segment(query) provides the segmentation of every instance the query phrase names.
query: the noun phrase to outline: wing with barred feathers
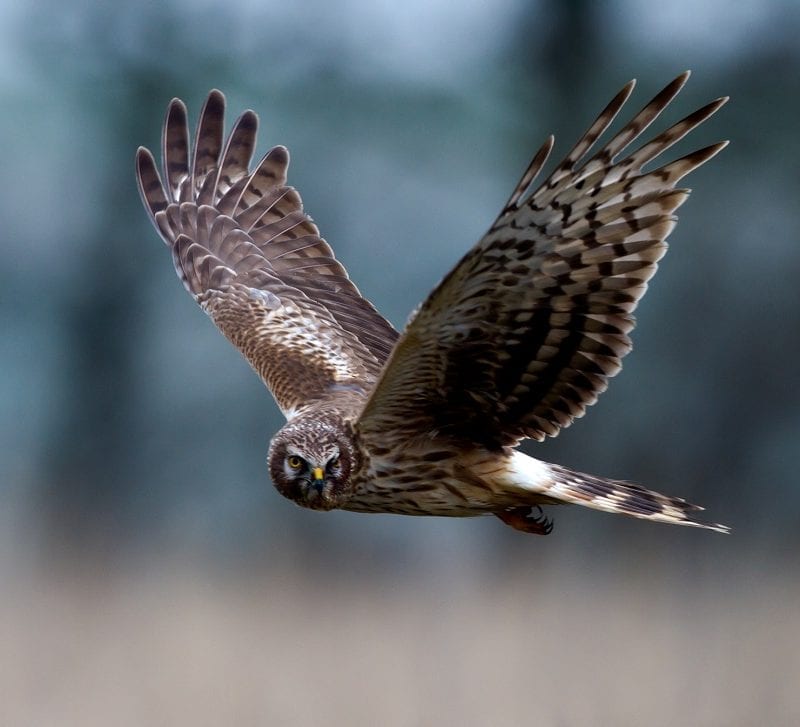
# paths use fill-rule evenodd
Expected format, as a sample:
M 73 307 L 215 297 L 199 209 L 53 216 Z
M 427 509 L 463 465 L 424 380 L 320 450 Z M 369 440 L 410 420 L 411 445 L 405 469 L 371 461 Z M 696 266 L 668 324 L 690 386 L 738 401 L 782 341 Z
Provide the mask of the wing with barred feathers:
M 190 146 L 186 106 L 176 98 L 169 106 L 162 137 L 163 181 L 150 150 L 139 148 L 137 155 L 137 176 L 140 194 L 155 226 L 172 251 L 175 268 L 186 288 L 261 376 L 287 416 L 324 395 L 336 384 L 354 385 L 370 390 L 399 334 L 359 292 L 310 218 L 304 212 L 299 194 L 285 183 L 289 157 L 285 147 L 273 147 L 251 172 L 250 163 L 255 148 L 258 119 L 252 110 L 241 114 L 225 142 L 223 133 L 225 98 L 218 90 L 210 93 L 202 110 L 192 150 Z
M 713 114 L 727 99 L 714 100 L 632 152 L 629 147 L 673 100 L 688 78 L 688 72 L 675 79 L 593 155 L 589 151 L 608 128 L 633 90 L 633 80 L 613 99 L 563 161 L 539 187 L 529 192 L 553 145 L 552 136 L 538 152 L 494 224 L 424 302 L 399 341 L 357 425 L 366 443 L 433 432 L 492 448 L 514 445 L 522 438 L 541 440 L 557 433 L 586 411 L 621 367 L 621 360 L 631 348 L 632 314 L 665 251 L 666 238 L 675 225 L 674 211 L 685 201 L 689 190 L 674 187 L 684 176 L 715 155 L 726 143 L 714 144 L 648 172 L 643 168 Z

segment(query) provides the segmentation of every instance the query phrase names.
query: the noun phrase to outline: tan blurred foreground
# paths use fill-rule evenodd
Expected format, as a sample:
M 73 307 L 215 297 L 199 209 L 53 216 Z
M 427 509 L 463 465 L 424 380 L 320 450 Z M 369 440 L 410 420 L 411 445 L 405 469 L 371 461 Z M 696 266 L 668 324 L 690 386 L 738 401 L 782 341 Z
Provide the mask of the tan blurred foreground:
M 24 725 L 348 725 L 800 725 L 800 589 L 777 578 L 743 577 L 718 585 L 679 587 L 674 578 L 634 577 L 624 583 L 596 574 L 585 583 L 551 574 L 413 579 L 367 578 L 336 586 L 305 573 L 306 582 L 291 575 L 214 576 L 185 567 L 154 573 L 151 568 L 87 577 L 60 575 L 15 577 L 5 585 L 0 611 L 2 645 L 0 725 Z

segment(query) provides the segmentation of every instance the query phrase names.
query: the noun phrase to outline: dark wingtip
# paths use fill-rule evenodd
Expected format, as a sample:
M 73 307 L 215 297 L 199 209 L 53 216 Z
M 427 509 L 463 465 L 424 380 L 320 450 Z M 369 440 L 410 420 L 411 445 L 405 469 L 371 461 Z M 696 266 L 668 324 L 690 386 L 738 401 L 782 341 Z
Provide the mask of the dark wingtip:
M 137 187 L 142 201 L 156 229 L 162 234 L 156 222 L 155 215 L 166 207 L 168 203 L 153 154 L 145 147 L 141 146 L 136 150 L 135 162 Z
M 690 77 L 692 72 L 689 68 L 681 73 L 672 80 L 668 86 L 677 86 L 677 90 L 681 88 L 686 84 Z
M 219 90 L 214 88 L 209 91 L 203 108 L 211 106 L 211 107 L 220 106 L 224 109 L 226 102 L 226 96 Z
M 174 97 L 168 105 L 166 114 L 167 124 L 172 118 L 173 120 L 176 116 L 185 120 L 188 116 L 188 110 L 186 105 L 180 98 Z
M 247 109 L 240 115 L 235 124 L 236 127 L 246 131 L 255 131 L 258 127 L 258 116 L 252 109 Z

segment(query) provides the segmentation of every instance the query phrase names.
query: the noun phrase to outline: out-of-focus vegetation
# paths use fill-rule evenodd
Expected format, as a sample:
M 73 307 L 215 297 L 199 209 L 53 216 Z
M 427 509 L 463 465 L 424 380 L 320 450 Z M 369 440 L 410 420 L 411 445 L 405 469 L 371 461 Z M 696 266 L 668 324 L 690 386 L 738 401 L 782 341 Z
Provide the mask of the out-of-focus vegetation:
M 0 570 L 8 597 L 0 608 L 5 644 L 0 720 L 15 724 L 265 723 L 426 724 L 427 706 L 441 723 L 462 723 L 501 704 L 508 722 L 529 723 L 526 706 L 546 724 L 787 724 L 800 718 L 797 602 L 800 492 L 797 482 L 800 229 L 797 125 L 800 9 L 789 1 L 739 4 L 539 2 L 465 3 L 457 13 L 443 2 L 381 4 L 189 3 L 87 5 L 36 0 L 0 8 L 3 160 L 0 397 Z M 564 153 L 624 81 L 639 78 L 631 113 L 687 66 L 695 73 L 663 123 L 676 120 L 716 96 L 730 94 L 733 100 L 675 153 L 730 137 L 732 145 L 688 181 L 696 190 L 682 210 L 669 252 L 639 309 L 634 351 L 597 406 L 563 435 L 529 451 L 584 471 L 630 479 L 708 506 L 710 518 L 733 525 L 731 537 L 658 526 L 567 508 L 555 510 L 556 530 L 547 540 L 523 536 L 494 521 L 422 520 L 300 511 L 272 490 L 265 466 L 267 440 L 282 422 L 278 410 L 247 366 L 184 292 L 139 203 L 132 170 L 137 145 L 158 149 L 161 118 L 171 96 L 186 99 L 193 119 L 211 86 L 227 93 L 231 118 L 248 106 L 260 113 L 262 148 L 285 143 L 293 153 L 290 181 L 361 289 L 397 326 L 489 224 L 544 135 L 555 131 L 557 152 Z M 358 697 L 363 674 L 373 675 L 371 698 Z
M 517 568 L 498 577 L 425 578 L 420 575 L 349 580 L 291 572 L 251 572 L 247 578 L 210 577 L 207 571 L 177 566 L 172 571 L 147 569 L 99 580 L 96 574 L 22 584 L 0 604 L 0 634 L 7 657 L 0 665 L 0 677 L 7 695 L 0 709 L 6 724 L 108 725 L 138 727 L 144 724 L 197 725 L 489 725 L 740 725 L 794 725 L 800 715 L 796 686 L 800 632 L 797 628 L 798 586 L 771 580 L 757 589 L 716 579 L 699 586 L 689 580 L 634 570 L 604 569 L 606 577 L 582 570 L 580 580 L 555 568 Z

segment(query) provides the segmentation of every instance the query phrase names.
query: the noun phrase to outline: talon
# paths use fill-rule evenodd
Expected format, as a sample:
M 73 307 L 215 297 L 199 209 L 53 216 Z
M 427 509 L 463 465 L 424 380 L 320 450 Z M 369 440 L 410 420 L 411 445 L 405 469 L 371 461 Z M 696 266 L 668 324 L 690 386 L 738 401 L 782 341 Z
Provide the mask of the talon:
M 540 506 L 537 505 L 533 506 L 527 506 L 508 509 L 494 514 L 503 522 L 513 528 L 520 531 L 532 534 L 545 535 L 549 534 L 553 528 L 553 521 L 545 516 Z

